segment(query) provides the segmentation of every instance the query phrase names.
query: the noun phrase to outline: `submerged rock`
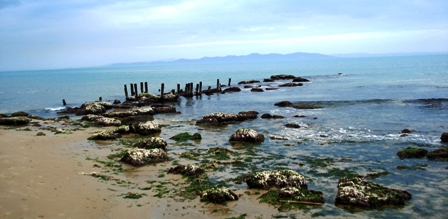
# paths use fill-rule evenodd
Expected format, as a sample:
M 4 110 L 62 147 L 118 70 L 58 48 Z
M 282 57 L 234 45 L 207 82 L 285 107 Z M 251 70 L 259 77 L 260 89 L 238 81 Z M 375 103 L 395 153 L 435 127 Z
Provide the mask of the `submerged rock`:
M 263 92 L 265 91 L 261 88 L 253 88 L 252 87 L 251 92 Z
M 151 105 L 152 108 L 155 114 L 164 113 L 177 113 L 176 108 L 174 106 L 170 106 L 158 104 L 159 105 Z
M 18 116 L 14 117 L 0 117 L 0 125 L 10 125 L 14 126 L 21 125 L 28 125 L 31 120 L 32 119 L 22 116 Z
M 368 209 L 377 208 L 385 206 L 400 206 L 404 205 L 406 201 L 410 200 L 412 196 L 408 191 L 395 189 L 385 187 L 372 182 L 367 182 L 361 177 L 354 177 L 352 178 L 343 178 L 338 181 L 338 191 L 335 200 L 335 205 L 346 205 L 359 207 Z
M 427 154 L 427 158 L 430 159 L 446 161 L 448 160 L 448 148 L 442 148 L 440 149 L 439 149 L 432 151 Z
M 282 101 L 277 103 L 276 103 L 273 105 L 280 107 L 288 107 L 294 105 L 289 101 Z
M 196 164 L 189 164 L 187 165 L 179 165 L 175 167 L 171 167 L 168 171 L 168 173 L 175 174 L 180 174 L 186 176 L 193 177 L 197 177 L 205 173 L 205 170 L 201 168 Z
M 133 166 L 142 166 L 150 164 L 158 163 L 168 161 L 169 159 L 168 155 L 164 150 L 156 148 L 157 149 L 148 149 L 133 148 L 131 149 L 127 149 L 127 150 L 123 152 L 123 156 L 121 159 L 122 162 L 129 164 Z
M 255 130 L 251 129 L 240 128 L 233 134 L 231 136 L 229 140 L 230 141 L 236 141 L 255 142 L 257 143 L 264 142 L 264 135 L 260 133 Z
M 397 152 L 397 156 L 401 159 L 408 158 L 421 158 L 425 157 L 428 153 L 428 150 L 420 148 L 415 148 L 409 147 L 405 149 Z
M 227 188 L 223 187 L 212 187 L 214 188 L 207 189 L 201 192 L 200 200 L 205 202 L 209 202 L 217 204 L 223 204 L 227 202 L 228 201 L 234 201 L 239 199 L 238 195 L 233 192 L 233 191 Z
M 308 188 L 305 178 L 301 175 L 294 171 L 290 170 L 272 170 L 274 171 L 269 171 L 257 172 L 248 176 L 246 179 L 246 182 L 249 188 L 268 189 L 274 187 L 281 188 L 290 187 L 294 187 L 306 189 Z
M 150 137 L 152 138 L 141 140 L 136 142 L 133 146 L 137 148 L 150 149 L 158 148 L 163 150 L 166 151 L 167 142 L 162 138 L 158 137 Z
M 441 139 L 442 142 L 447 143 L 448 141 L 448 132 L 443 132 L 440 139 Z

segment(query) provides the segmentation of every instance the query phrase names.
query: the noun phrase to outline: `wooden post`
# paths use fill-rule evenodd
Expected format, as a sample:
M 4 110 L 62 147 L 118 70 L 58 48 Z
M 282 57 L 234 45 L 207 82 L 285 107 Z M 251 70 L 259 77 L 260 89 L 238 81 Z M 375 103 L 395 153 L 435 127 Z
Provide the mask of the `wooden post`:
M 177 94 L 179 94 L 180 90 L 180 84 L 177 84 Z
M 137 88 L 137 83 L 134 84 L 135 97 L 137 98 L 138 96 L 138 88 L 137 90 L 138 86 Z
M 131 96 L 134 96 L 135 94 L 133 83 L 131 83 L 130 86 L 131 92 Z
M 207 94 L 210 95 L 211 86 L 209 86 L 208 89 Z
M 128 94 L 127 86 L 125 83 L 124 88 L 124 89 L 126 100 L 128 100 L 129 99 Z
M 219 79 L 217 79 L 217 84 L 216 87 L 218 91 L 219 89 L 219 84 L 220 86 Z
M 196 84 L 196 94 L 194 95 L 198 96 L 199 92 L 199 84 Z
M 99 97 L 99 101 L 101 102 L 102 101 L 102 97 Z
M 66 106 L 66 102 L 64 98 L 63 100 L 62 98 L 63 106 Z
M 165 99 L 164 98 L 164 83 L 162 83 L 161 86 L 161 100 Z
M 148 93 L 148 82 L 145 82 L 145 93 Z
M 199 86 L 199 91 L 202 96 L 202 81 L 200 81 Z
M 231 78 L 229 78 L 228 82 L 228 86 L 232 85 L 231 84 Z
M 142 94 L 144 91 L 143 82 L 140 82 L 140 90 Z

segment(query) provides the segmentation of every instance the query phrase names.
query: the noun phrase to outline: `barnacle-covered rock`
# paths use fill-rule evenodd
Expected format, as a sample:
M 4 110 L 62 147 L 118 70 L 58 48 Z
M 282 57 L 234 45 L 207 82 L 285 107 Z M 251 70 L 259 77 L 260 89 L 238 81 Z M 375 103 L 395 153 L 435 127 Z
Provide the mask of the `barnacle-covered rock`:
M 161 128 L 156 119 L 152 121 L 143 122 L 135 123 L 134 122 L 131 126 L 130 124 L 130 130 L 133 132 L 143 135 L 147 135 L 159 132 L 161 132 Z
M 122 137 L 121 134 L 113 132 L 114 131 L 101 131 L 101 132 L 93 134 L 92 136 L 87 139 L 89 140 L 114 140 Z
M 294 187 L 285 187 L 287 188 L 282 188 L 278 193 L 278 195 L 279 199 L 299 202 L 306 203 L 317 203 L 324 204 L 325 200 L 324 202 L 323 194 L 321 191 L 317 191 L 305 189 Z
M 113 130 L 114 133 L 118 133 L 123 134 L 129 133 L 130 131 L 129 125 L 122 125 L 118 127 Z
M 123 152 L 123 156 L 121 159 L 122 162 L 135 166 L 142 166 L 150 164 L 158 163 L 168 161 L 169 159 L 168 154 L 163 150 L 158 148 L 152 149 L 146 150 L 148 149 L 133 148 L 132 149 L 128 149 Z
M 269 171 L 257 172 L 248 176 L 246 180 L 247 185 L 251 188 L 268 189 L 272 187 L 282 188 L 287 187 L 295 187 L 300 188 L 307 189 L 307 184 L 305 178 L 301 175 L 294 171 L 290 170 L 272 170 L 274 171 Z
M 175 167 L 171 167 L 168 171 L 168 173 L 176 174 L 180 174 L 185 176 L 196 177 L 204 173 L 206 171 L 202 168 L 201 168 L 196 164 L 189 164 L 187 165 L 179 165 Z
M 425 157 L 428 153 L 428 150 L 421 148 L 415 148 L 409 147 L 405 149 L 397 152 L 397 156 L 401 159 L 408 158 L 421 158 Z
M 106 109 L 112 106 L 111 105 L 111 104 L 107 102 L 91 102 L 87 103 L 84 103 L 81 107 L 81 109 L 84 109 L 84 112 L 79 114 L 100 114 L 106 112 Z
M 11 114 L 11 117 L 20 117 L 18 116 L 28 117 L 29 115 L 29 114 L 23 111 L 17 111 L 19 112 L 15 112 Z
M 264 135 L 260 133 L 255 130 L 251 129 L 240 128 L 233 134 L 231 136 L 229 140 L 230 141 L 240 141 L 251 142 L 255 142 L 259 143 L 260 142 L 264 142 Z
M 231 190 L 227 188 L 223 187 L 215 187 L 202 191 L 201 196 L 201 201 L 214 203 L 219 204 L 224 204 L 228 201 L 234 201 L 239 199 L 238 195 L 236 194 Z
M 197 121 L 196 124 L 197 125 L 205 124 L 210 125 L 221 125 L 232 124 L 243 121 L 251 119 L 256 119 L 258 114 L 258 112 L 254 111 L 249 111 L 245 112 L 239 112 L 238 114 L 226 113 L 222 113 L 222 112 L 207 114 L 203 116 L 203 119 Z
M 354 177 L 352 178 L 343 178 L 338 181 L 338 191 L 335 200 L 335 205 L 346 205 L 359 207 L 369 209 L 374 208 L 378 208 L 384 206 L 400 206 L 404 205 L 406 201 L 410 200 L 412 196 L 408 191 L 395 189 L 385 187 L 372 182 L 367 182 L 361 177 Z
M 164 113 L 176 113 L 177 111 L 176 112 L 176 107 L 172 106 L 165 105 L 159 104 L 157 105 L 151 105 L 152 109 L 153 109 L 155 114 Z
M 81 119 L 83 121 L 94 121 L 99 118 L 103 118 L 103 116 L 92 114 L 86 114 L 88 115 L 84 115 Z
M 0 125 L 14 125 L 12 126 L 19 125 L 27 125 L 31 120 L 32 119 L 22 116 L 17 116 L 15 117 L 1 117 L 0 120 Z
M 145 115 L 153 115 L 154 113 L 154 112 L 153 108 L 149 107 L 145 107 L 143 108 L 139 108 L 127 109 L 123 110 L 123 109 L 116 110 L 109 112 L 105 113 L 104 116 L 109 117 L 120 117 L 120 118 L 132 116 Z
M 98 126 L 119 126 L 121 125 L 121 121 L 117 119 L 113 118 L 101 117 L 99 117 L 94 120 L 94 124 Z
M 158 148 L 163 150 L 166 151 L 167 142 L 162 138 L 160 137 L 151 137 L 151 138 L 138 141 L 134 144 L 134 147 L 146 149 L 151 149 Z
M 259 80 L 255 80 L 251 79 L 252 80 L 241 81 L 237 84 L 247 84 L 260 83 L 260 81 Z

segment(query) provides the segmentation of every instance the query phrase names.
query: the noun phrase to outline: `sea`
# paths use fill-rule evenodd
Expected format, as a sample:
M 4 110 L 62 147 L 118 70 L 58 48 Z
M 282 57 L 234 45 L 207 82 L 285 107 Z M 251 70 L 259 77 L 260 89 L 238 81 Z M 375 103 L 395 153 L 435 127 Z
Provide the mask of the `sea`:
M 205 138 L 210 138 L 207 144 L 198 144 L 197 148 L 222 147 L 239 150 L 228 142 L 229 136 L 239 127 L 252 128 L 270 137 L 263 143 L 252 148 L 258 156 L 252 160 L 257 170 L 266 170 L 274 168 L 290 168 L 302 174 L 308 179 L 308 188 L 323 191 L 326 204 L 320 208 L 307 209 L 310 216 L 406 218 L 413 217 L 448 218 L 448 162 L 419 159 L 399 159 L 396 154 L 400 150 L 410 147 L 424 148 L 429 151 L 448 146 L 440 141 L 441 134 L 448 131 L 448 55 L 421 55 L 415 56 L 371 57 L 359 58 L 338 58 L 315 60 L 212 63 L 191 62 L 187 63 L 166 62 L 140 66 L 133 65 L 51 70 L 0 72 L 0 113 L 7 114 L 17 111 L 24 111 L 44 117 L 55 117 L 65 108 L 62 103 L 63 98 L 69 107 L 76 107 L 85 102 L 98 101 L 101 96 L 102 101 L 125 100 L 124 85 L 135 83 L 147 82 L 151 93 L 159 95 L 162 82 L 167 90 L 176 89 L 179 83 L 183 89 L 186 83 L 202 83 L 204 89 L 216 87 L 218 78 L 224 90 L 231 79 L 230 86 L 241 86 L 242 92 L 207 95 L 189 98 L 181 97 L 178 102 L 172 103 L 181 114 L 155 115 L 159 120 L 183 131 L 195 132 L 199 130 Z M 386 174 L 369 180 L 384 186 L 406 190 L 412 194 L 412 199 L 404 207 L 361 211 L 334 206 L 334 199 L 337 191 L 338 171 L 363 175 L 382 172 Z M 215 112 L 236 113 L 255 109 L 261 114 L 283 115 L 283 119 L 258 119 L 236 124 L 217 130 L 203 130 L 188 124 L 206 114 Z M 262 88 L 275 87 L 287 81 L 263 82 L 263 79 L 277 74 L 289 74 L 309 79 L 303 86 L 287 87 L 261 92 L 252 92 L 237 82 L 253 79 L 262 81 L 256 85 Z M 274 106 L 281 101 L 320 106 L 320 109 L 300 109 Z M 285 123 L 299 124 L 300 128 L 286 128 Z M 237 189 L 245 186 L 230 183 L 230 187 Z M 214 180 L 219 181 L 226 174 L 217 174 Z M 402 136 L 402 129 L 409 129 L 411 133 Z M 321 161 L 326 164 L 317 164 L 311 160 Z M 252 170 L 240 170 L 245 173 Z

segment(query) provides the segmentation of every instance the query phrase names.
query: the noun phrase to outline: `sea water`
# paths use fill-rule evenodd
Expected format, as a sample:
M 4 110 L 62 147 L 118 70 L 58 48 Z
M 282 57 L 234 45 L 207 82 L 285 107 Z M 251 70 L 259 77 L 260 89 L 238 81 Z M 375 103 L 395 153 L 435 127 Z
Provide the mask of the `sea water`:
M 323 191 L 326 204 L 310 212 L 316 215 L 346 216 L 353 213 L 333 206 L 338 178 L 332 171 L 343 170 L 363 175 L 374 172 L 386 172 L 390 174 L 371 180 L 385 186 L 408 190 L 414 197 L 403 209 L 392 209 L 358 212 L 353 214 L 371 217 L 446 217 L 448 202 L 448 163 L 421 159 L 409 159 L 401 160 L 396 156 L 396 152 L 410 146 L 424 148 L 430 151 L 447 145 L 440 142 L 440 133 L 448 131 L 448 55 L 417 56 L 333 59 L 323 60 L 305 60 L 293 62 L 231 63 L 186 64 L 162 63 L 145 66 L 110 67 L 38 71 L 0 72 L 0 113 L 9 113 L 20 110 L 46 117 L 53 117 L 63 108 L 62 99 L 66 100 L 69 106 L 78 106 L 87 101 L 95 101 L 100 97 L 107 102 L 116 99 L 125 100 L 123 84 L 148 82 L 150 92 L 158 95 L 161 83 L 165 83 L 165 90 L 176 89 L 177 84 L 202 82 L 205 90 L 208 86 L 215 87 L 217 78 L 225 85 L 231 77 L 231 85 L 236 86 L 239 81 L 252 79 L 259 80 L 278 74 L 290 74 L 311 80 L 300 87 L 288 87 L 262 92 L 255 92 L 242 88 L 241 92 L 189 98 L 182 98 L 174 104 L 181 114 L 169 115 L 157 115 L 157 119 L 179 127 L 183 131 L 196 132 L 197 126 L 185 125 L 185 121 L 197 120 L 207 113 L 219 112 L 234 113 L 250 110 L 284 116 L 286 118 L 273 120 L 259 119 L 228 126 L 222 130 L 202 130 L 203 138 L 209 138 L 208 144 L 197 144 L 196 148 L 223 147 L 239 150 L 228 142 L 228 137 L 239 127 L 253 128 L 266 135 L 289 139 L 285 141 L 268 139 L 254 149 L 259 158 L 251 160 L 259 171 L 275 168 L 291 168 L 308 178 L 310 189 Z M 322 108 L 313 110 L 276 107 L 275 102 L 286 101 L 321 106 Z M 332 166 L 317 168 L 306 162 L 311 159 L 332 160 Z M 275 87 L 287 81 L 260 83 L 262 88 Z M 298 124 L 301 128 L 295 129 L 284 127 L 286 123 Z M 403 137 L 400 132 L 404 129 L 411 129 L 411 134 Z M 406 170 L 398 170 L 396 166 L 406 166 Z M 245 185 L 228 185 L 236 189 Z M 213 176 L 216 181 L 222 180 L 219 175 Z M 300 114 L 305 117 L 293 117 Z

